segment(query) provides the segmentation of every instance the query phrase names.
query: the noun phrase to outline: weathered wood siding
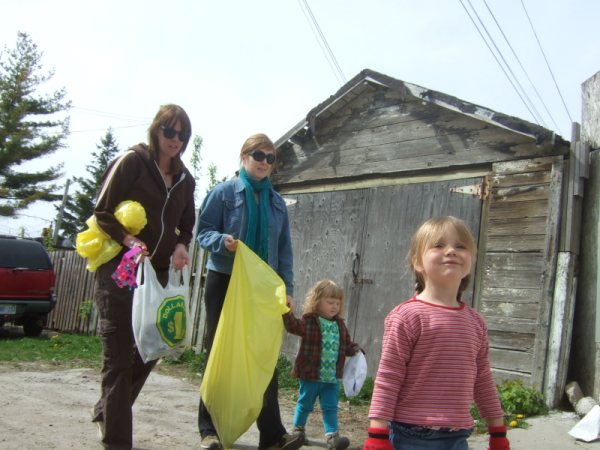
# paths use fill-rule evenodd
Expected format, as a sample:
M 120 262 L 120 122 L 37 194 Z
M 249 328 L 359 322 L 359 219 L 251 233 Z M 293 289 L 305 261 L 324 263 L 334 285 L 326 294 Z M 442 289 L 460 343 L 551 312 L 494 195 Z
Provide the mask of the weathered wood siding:
M 446 170 L 470 166 L 535 157 L 541 154 L 550 155 L 565 151 L 559 147 L 553 148 L 547 144 L 537 145 L 533 136 L 508 131 L 504 128 L 435 104 L 418 101 L 405 90 L 393 90 L 381 85 L 366 81 L 360 86 L 361 94 L 346 102 L 340 102 L 321 113 L 315 118 L 305 140 L 294 144 L 289 141 L 281 145 L 281 164 L 276 179 L 278 183 L 300 183 L 327 179 L 331 180 L 375 174 L 392 174 L 439 169 Z
M 494 164 L 491 179 L 488 219 L 484 227 L 486 245 L 484 259 L 480 309 L 487 319 L 490 341 L 490 355 L 497 379 L 518 378 L 533 386 L 540 387 L 543 380 L 546 356 L 549 316 L 552 300 L 558 239 L 563 162 L 560 156 Z
M 309 112 L 305 122 L 297 125 L 278 141 L 280 160 L 279 171 L 273 177 L 277 187 L 285 193 L 367 188 L 403 180 L 413 183 L 428 177 L 433 183 L 461 173 L 475 173 L 489 182 L 483 190 L 479 234 L 479 252 L 475 274 L 474 304 L 487 318 L 490 336 L 491 360 L 497 379 L 518 378 L 539 389 L 543 386 L 547 360 L 549 320 L 553 299 L 559 236 L 561 231 L 561 193 L 564 183 L 565 162 L 569 157 L 568 142 L 539 126 L 480 107 L 450 96 L 391 78 L 366 69 L 341 88 L 337 93 Z M 389 208 L 397 208 L 405 214 L 419 213 L 421 220 L 436 214 L 450 214 L 462 217 L 463 211 L 455 206 L 424 211 L 428 202 L 440 205 L 448 196 L 429 197 L 430 193 L 423 191 L 414 198 L 404 198 Z M 373 309 L 360 310 L 363 298 L 376 284 L 349 285 L 351 319 L 361 320 L 364 314 L 382 329 L 384 316 Z M 400 221 L 384 207 L 365 228 L 362 241 L 376 243 L 378 238 L 387 243 L 387 231 Z M 381 280 L 392 263 L 379 246 L 371 244 L 377 261 L 360 278 Z M 413 229 L 397 226 L 398 239 L 409 239 Z M 336 224 L 320 218 L 319 230 L 326 234 Z M 296 261 L 300 273 L 311 263 L 302 259 Z M 323 259 L 323 250 L 316 246 L 311 257 Z M 308 210 L 301 223 L 309 223 L 313 218 Z M 367 207 L 378 203 L 368 194 Z M 312 244 L 304 240 L 300 245 L 304 248 Z
M 432 216 L 454 214 L 463 218 L 477 237 L 480 226 L 481 198 L 454 192 L 455 188 L 481 183 L 482 178 L 448 179 L 439 176 L 436 181 L 416 182 L 386 186 L 365 187 L 361 189 L 294 194 L 286 191 L 294 255 L 296 312 L 300 315 L 304 297 L 311 286 L 321 279 L 328 278 L 343 286 L 345 294 L 344 316 L 353 339 L 365 350 L 370 374 L 375 375 L 380 357 L 384 317 L 398 304 L 411 298 L 414 293 L 414 277 L 408 268 L 406 257 L 411 235 L 422 222 Z M 295 356 L 299 340 L 296 336 L 287 336 L 283 351 L 291 358 Z M 464 297 L 467 302 L 472 302 L 471 288 Z

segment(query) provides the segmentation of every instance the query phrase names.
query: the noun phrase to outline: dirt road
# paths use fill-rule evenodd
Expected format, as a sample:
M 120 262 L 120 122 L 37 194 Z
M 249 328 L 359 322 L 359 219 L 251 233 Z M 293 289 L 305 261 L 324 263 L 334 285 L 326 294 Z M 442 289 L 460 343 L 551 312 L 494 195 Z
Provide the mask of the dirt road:
M 3 362 L 0 366 L 0 379 L 2 406 L 0 410 L 0 449 L 12 450 L 35 449 L 98 449 L 97 427 L 89 421 L 90 408 L 98 398 L 99 374 L 97 370 L 89 369 L 56 370 L 55 365 L 16 365 Z M 199 449 L 199 440 L 196 428 L 198 393 L 198 383 L 153 372 L 134 407 L 134 447 L 139 450 L 186 449 Z M 547 450 L 600 450 L 600 442 L 590 443 L 577 442 L 565 433 L 579 420 L 573 413 L 554 413 L 549 416 L 529 420 L 531 427 L 526 430 L 511 430 L 509 434 L 513 450 L 529 450 L 540 448 Z M 349 410 L 342 404 L 340 414 L 340 427 L 351 438 L 354 448 L 360 448 L 365 437 L 366 417 L 363 411 Z M 316 411 L 312 416 L 307 428 L 311 445 L 303 448 L 325 448 L 319 416 Z M 234 446 L 238 449 L 255 449 L 257 444 L 257 430 L 253 426 Z M 285 425 L 290 427 L 293 411 L 293 401 L 282 398 L 281 407 Z M 470 439 L 471 450 L 483 450 L 487 448 L 485 436 L 475 436 Z
M 97 427 L 90 422 L 90 411 L 99 396 L 99 370 L 86 368 L 66 369 L 60 364 L 38 363 L 0 363 L 0 450 L 75 449 L 100 449 Z M 199 380 L 165 375 L 160 366 L 151 374 L 134 407 L 134 448 L 138 450 L 175 450 L 200 449 L 197 431 L 197 418 Z M 566 433 L 580 420 L 574 413 L 554 412 L 548 416 L 528 419 L 530 428 L 509 430 L 512 450 L 600 450 L 600 442 L 587 443 L 576 441 Z M 351 440 L 351 449 L 360 449 L 365 439 L 368 423 L 366 407 L 352 406 L 341 403 L 339 413 L 340 431 Z M 308 419 L 307 432 L 310 444 L 303 449 L 326 448 L 318 405 Z M 291 429 L 295 403 L 291 393 L 280 392 L 280 406 L 284 425 Z M 259 433 L 253 425 L 233 446 L 237 449 L 256 449 Z M 487 435 L 474 435 L 469 440 L 470 450 L 487 450 Z
M 2 406 L 0 410 L 0 449 L 12 450 L 35 449 L 99 449 L 97 429 L 89 420 L 91 406 L 96 402 L 99 392 L 99 372 L 93 369 L 79 369 L 59 370 L 48 364 L 26 364 L 16 365 L 5 363 L 0 365 L 0 379 Z M 199 449 L 199 440 L 196 423 L 199 394 L 198 382 L 162 375 L 154 370 L 142 391 L 134 408 L 134 447 L 139 450 L 180 449 Z M 360 447 L 365 437 L 366 418 L 364 410 L 359 413 L 361 421 L 357 422 L 348 416 L 357 412 L 346 410 L 350 431 L 356 447 Z M 315 412 L 309 424 L 309 439 L 314 440 L 314 448 L 325 447 L 319 415 Z M 254 425 L 234 446 L 239 449 L 255 449 L 258 441 L 258 434 Z M 294 402 L 285 398 L 280 401 L 285 426 L 291 427 Z

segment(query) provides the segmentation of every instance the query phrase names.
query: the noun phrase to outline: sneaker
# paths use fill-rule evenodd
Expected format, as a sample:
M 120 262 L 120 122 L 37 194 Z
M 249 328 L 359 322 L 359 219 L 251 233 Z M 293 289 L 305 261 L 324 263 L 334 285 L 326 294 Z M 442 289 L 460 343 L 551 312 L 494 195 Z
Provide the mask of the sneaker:
M 303 446 L 303 440 L 299 434 L 294 434 L 292 435 L 285 433 L 280 439 L 278 443 L 269 447 L 264 448 L 264 450 L 297 450 Z
M 105 431 L 104 422 L 102 421 L 96 421 L 92 423 L 94 423 L 97 425 L 98 431 L 98 437 L 101 441 L 102 440 L 104 439 Z
M 308 445 L 308 441 L 306 437 L 305 428 L 304 426 L 295 426 L 293 430 L 293 435 L 297 435 L 299 436 L 301 440 L 303 445 Z
M 201 438 L 201 448 L 211 450 L 221 449 L 221 444 L 219 438 L 215 435 L 209 434 Z
M 101 415 L 98 419 L 95 412 L 95 408 L 91 408 L 91 417 L 92 423 L 96 423 L 98 430 L 98 436 L 101 441 L 104 437 L 105 431 L 104 422 L 102 417 Z
M 340 436 L 338 432 L 327 434 L 327 450 L 342 450 L 347 449 L 350 443 L 348 437 Z

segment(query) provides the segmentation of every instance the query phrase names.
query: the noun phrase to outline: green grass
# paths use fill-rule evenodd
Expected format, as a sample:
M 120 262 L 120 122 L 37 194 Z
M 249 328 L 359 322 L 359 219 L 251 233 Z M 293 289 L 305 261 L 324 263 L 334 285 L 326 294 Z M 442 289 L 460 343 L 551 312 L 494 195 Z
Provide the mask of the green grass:
M 340 393 L 340 401 L 349 402 L 350 405 L 361 405 L 366 406 L 370 405 L 372 395 L 374 386 L 374 380 L 372 377 L 368 376 L 365 380 L 363 385 L 359 393 L 354 397 L 348 398 L 345 394 L 343 387 L 341 388 Z
M 63 363 L 72 367 L 99 367 L 101 363 L 101 342 L 99 337 L 91 336 L 84 336 L 66 333 L 58 333 L 50 336 L 7 338 L 0 339 L 0 361 L 9 362 L 38 362 Z
M 166 357 L 162 359 L 163 367 L 167 367 L 175 370 L 177 369 L 184 370 L 188 376 L 197 376 L 203 373 L 205 369 L 207 361 L 206 354 L 205 352 L 197 352 L 192 348 L 188 346 L 177 359 Z M 166 371 L 169 372 L 168 368 Z
M 299 386 L 299 380 L 291 376 L 292 363 L 288 361 L 284 355 L 280 354 L 277 364 L 278 374 L 278 384 L 280 389 L 289 390 L 294 392 L 293 396 L 296 401 L 297 398 L 297 393 Z M 347 402 L 351 405 L 369 405 L 372 394 L 374 381 L 372 377 L 367 377 L 361 390 L 357 396 L 349 398 L 346 397 L 343 387 L 340 385 L 340 401 Z
M 102 347 L 100 338 L 96 336 L 85 336 L 67 333 L 53 333 L 52 335 L 33 338 L 27 337 L 0 337 L 0 362 L 19 363 L 47 363 L 64 367 L 83 367 L 100 368 Z M 546 414 L 547 410 L 541 393 L 516 381 L 507 381 L 498 386 L 498 390 L 502 406 L 506 414 L 505 421 L 511 427 L 527 427 L 526 417 Z M 187 348 L 178 359 L 165 358 L 156 369 L 167 375 L 187 377 L 195 379 L 204 372 L 207 360 L 205 352 L 196 352 L 191 348 Z M 285 356 L 280 355 L 277 363 L 279 388 L 293 399 L 297 400 L 298 380 L 290 376 L 292 365 Z M 347 399 L 342 388 L 340 391 L 340 401 L 355 405 L 368 406 L 373 390 L 373 378 L 368 377 L 360 393 L 355 397 Z M 478 431 L 485 432 L 485 422 L 480 419 L 477 408 L 473 407 L 471 412 L 475 420 Z

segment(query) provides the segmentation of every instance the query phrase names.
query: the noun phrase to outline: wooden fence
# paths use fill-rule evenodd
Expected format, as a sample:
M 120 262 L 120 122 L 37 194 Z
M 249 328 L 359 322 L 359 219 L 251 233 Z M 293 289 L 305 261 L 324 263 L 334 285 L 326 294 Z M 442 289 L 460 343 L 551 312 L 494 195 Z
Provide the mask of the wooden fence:
M 49 314 L 47 327 L 53 330 L 81 334 L 96 335 L 98 327 L 98 315 L 94 305 L 95 281 L 95 274 L 89 272 L 86 268 L 86 260 L 81 257 L 73 250 L 57 250 L 49 253 L 56 273 L 56 290 L 57 304 L 53 311 Z M 202 296 L 205 275 L 204 268 L 207 254 L 192 242 L 189 253 L 192 257 L 192 266 L 190 272 L 190 305 L 193 328 L 192 341 L 193 346 L 203 342 L 204 332 L 204 310 Z M 196 269 L 201 266 L 201 270 Z
M 47 327 L 58 331 L 71 332 L 81 334 L 96 334 L 97 324 L 97 316 L 96 311 L 93 307 L 93 299 L 95 287 L 95 275 L 86 270 L 86 261 L 73 250 L 57 250 L 49 253 L 56 273 L 56 289 L 57 305 L 49 315 Z

